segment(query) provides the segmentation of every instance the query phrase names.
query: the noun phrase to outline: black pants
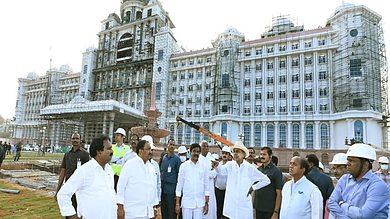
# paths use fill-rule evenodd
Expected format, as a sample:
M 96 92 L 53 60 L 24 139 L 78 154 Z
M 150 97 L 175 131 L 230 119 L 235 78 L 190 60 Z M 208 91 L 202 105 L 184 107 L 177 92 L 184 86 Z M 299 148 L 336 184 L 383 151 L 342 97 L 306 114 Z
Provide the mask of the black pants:
M 176 195 L 174 194 L 170 194 L 162 193 L 161 196 L 161 209 L 162 219 L 176 219 L 177 216 L 175 212 L 175 203 Z
M 273 212 L 265 212 L 256 210 L 256 219 L 271 219 L 271 218 L 273 214 Z
M 226 190 L 221 190 L 215 187 L 215 192 L 217 208 L 217 219 L 226 218 L 228 217 L 223 216 L 223 210 L 225 195 Z
M 114 188 L 117 193 L 117 185 L 119 178 L 119 176 L 118 175 L 114 175 Z

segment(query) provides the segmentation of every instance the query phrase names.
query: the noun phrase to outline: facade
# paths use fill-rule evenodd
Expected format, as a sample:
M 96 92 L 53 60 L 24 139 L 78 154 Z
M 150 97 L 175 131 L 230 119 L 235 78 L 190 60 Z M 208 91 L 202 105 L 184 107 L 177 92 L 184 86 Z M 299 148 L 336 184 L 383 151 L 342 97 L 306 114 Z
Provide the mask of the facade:
M 210 139 L 187 126 L 176 126 L 176 115 L 192 121 L 233 142 L 237 140 L 238 134 L 243 134 L 245 146 L 267 146 L 288 150 L 299 149 L 346 149 L 345 140 L 354 140 L 371 144 L 379 148 L 388 148 L 388 126 L 387 67 L 381 21 L 381 16 L 366 7 L 343 4 L 328 19 L 325 27 L 305 31 L 304 26 L 297 26 L 287 17 L 282 16 L 274 18 L 271 27 L 255 40 L 246 41 L 244 34 L 233 28 L 228 29 L 215 38 L 211 48 L 187 52 L 178 46 L 171 29 L 175 27 L 158 0 L 122 0 L 119 15 L 113 13 L 101 22 L 102 28 L 98 35 L 98 49 L 89 48 L 83 55 L 82 71 L 77 75 L 79 86 L 74 92 L 61 87 L 60 78 L 66 81 L 71 75 L 58 76 L 58 85 L 47 85 L 47 76 L 40 79 L 20 79 L 16 113 L 16 138 L 39 138 L 39 130 L 46 122 L 56 124 L 69 120 L 73 122 L 73 129 L 82 132 L 87 142 L 98 134 L 107 133 L 112 137 L 114 129 L 121 127 L 127 130 L 134 126 L 142 125 L 147 121 L 142 112 L 149 109 L 154 94 L 157 108 L 162 114 L 158 122 L 160 127 L 168 129 L 180 145 Z M 51 144 L 60 144 L 61 138 L 57 133 L 64 128 L 60 126 L 49 127 Z M 150 93 L 155 82 L 155 94 Z M 27 98 L 33 92 L 33 97 Z M 76 93 L 80 96 L 74 99 Z

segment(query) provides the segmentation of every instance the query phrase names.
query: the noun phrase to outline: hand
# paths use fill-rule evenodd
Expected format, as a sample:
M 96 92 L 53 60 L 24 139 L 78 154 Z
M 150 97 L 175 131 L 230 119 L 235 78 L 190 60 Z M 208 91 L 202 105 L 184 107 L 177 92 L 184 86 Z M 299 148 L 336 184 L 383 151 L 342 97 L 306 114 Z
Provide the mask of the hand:
M 118 204 L 117 213 L 117 219 L 124 219 L 125 214 L 123 205 Z
M 206 203 L 203 210 L 204 215 L 206 215 L 208 212 L 208 203 Z
M 253 191 L 252 186 L 251 188 L 250 186 L 248 193 L 247 194 L 247 198 Z
M 278 214 L 274 212 L 271 218 L 272 219 L 278 219 L 279 217 L 279 215 Z
M 211 160 L 212 164 L 212 168 L 214 169 L 218 167 L 219 163 L 220 162 Z
M 180 206 L 181 205 L 177 204 L 175 206 L 175 213 L 178 214 L 180 213 Z

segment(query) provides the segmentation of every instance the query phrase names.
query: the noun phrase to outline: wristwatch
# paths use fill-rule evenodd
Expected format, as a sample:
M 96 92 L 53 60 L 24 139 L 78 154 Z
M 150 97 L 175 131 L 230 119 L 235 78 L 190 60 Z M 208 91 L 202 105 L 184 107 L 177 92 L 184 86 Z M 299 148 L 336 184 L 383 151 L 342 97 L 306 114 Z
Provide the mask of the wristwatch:
M 344 201 L 340 201 L 338 204 L 340 205 L 338 206 L 342 206 L 342 204 L 346 203 Z

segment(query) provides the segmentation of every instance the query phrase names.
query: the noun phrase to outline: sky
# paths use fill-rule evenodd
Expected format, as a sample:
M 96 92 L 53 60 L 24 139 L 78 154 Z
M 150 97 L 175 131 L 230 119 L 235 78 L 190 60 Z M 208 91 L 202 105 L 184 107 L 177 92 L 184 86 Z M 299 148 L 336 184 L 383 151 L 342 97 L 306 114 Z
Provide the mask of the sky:
M 81 68 L 82 54 L 88 47 L 97 46 L 97 34 L 101 28 L 101 23 L 109 14 L 114 12 L 119 15 L 120 5 L 120 0 L 21 0 L 12 1 L 0 1 L 0 18 L 1 22 L 0 45 L 0 115 L 5 118 L 10 118 L 14 117 L 18 83 L 18 78 L 25 78 L 31 71 L 43 76 L 50 66 L 50 57 L 52 57 L 52 67 L 59 67 L 65 64 L 69 65 L 75 72 L 79 72 Z M 274 0 L 268 1 L 258 0 L 160 0 L 176 27 L 173 32 L 178 43 L 188 51 L 211 47 L 211 41 L 228 28 L 233 27 L 245 35 L 245 40 L 252 40 L 260 38 L 266 27 L 271 25 L 272 17 L 283 15 L 289 15 L 296 25 L 304 25 L 304 29 L 314 29 L 325 25 L 326 21 L 343 2 L 358 5 L 364 5 L 381 15 L 387 51 L 390 51 L 390 11 L 389 3 L 384 0 L 352 0 L 348 1 L 336 0 L 319 1 L 309 0 Z

